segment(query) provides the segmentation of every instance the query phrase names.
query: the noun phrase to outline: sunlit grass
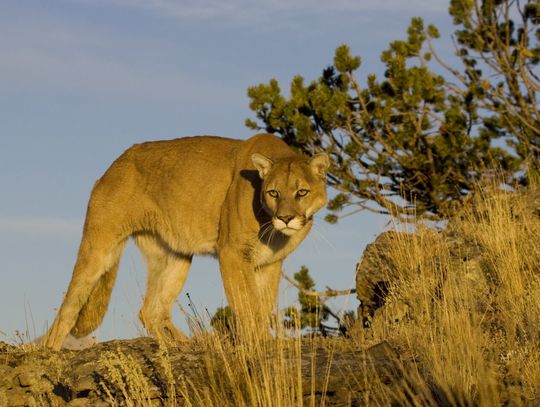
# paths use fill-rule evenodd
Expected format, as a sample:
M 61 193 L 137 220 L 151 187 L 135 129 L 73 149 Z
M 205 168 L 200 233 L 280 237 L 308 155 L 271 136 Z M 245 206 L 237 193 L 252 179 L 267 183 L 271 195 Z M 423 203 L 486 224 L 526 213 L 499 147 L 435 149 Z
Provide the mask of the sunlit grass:
M 429 404 L 436 405 L 443 401 L 448 405 L 479 405 L 483 406 L 540 404 L 540 202 L 537 186 L 518 192 L 501 190 L 495 187 L 485 188 L 477 192 L 468 207 L 451 220 L 443 234 L 418 224 L 414 234 L 396 234 L 389 253 L 395 268 L 387 303 L 399 303 L 408 308 L 407 317 L 396 324 L 390 322 L 374 325 L 374 340 L 388 340 L 404 354 L 410 356 L 418 368 L 421 379 L 413 382 L 414 394 L 421 395 L 428 388 L 431 395 Z M 406 404 L 415 405 L 415 397 L 402 401 Z
M 283 328 L 282 322 L 275 322 L 273 337 L 245 325 L 234 335 L 212 331 L 207 322 L 192 319 L 192 338 L 185 347 L 161 342 L 158 357 L 162 383 L 160 399 L 165 406 L 319 406 L 330 405 L 323 389 L 330 379 L 330 368 L 320 377 L 315 376 L 316 352 L 322 345 L 330 356 L 341 351 L 362 350 L 384 341 L 396 350 L 399 361 L 397 379 L 389 383 L 368 364 L 355 376 L 363 391 L 355 396 L 357 404 L 371 406 L 401 405 L 406 406 L 463 406 L 540 405 L 540 189 L 534 185 L 522 191 L 504 191 L 491 186 L 479 190 L 465 209 L 451 219 L 443 232 L 417 224 L 414 233 L 395 233 L 387 254 L 395 267 L 390 278 L 390 289 L 384 306 L 370 328 L 357 327 L 350 339 L 303 337 L 301 331 Z M 119 351 L 110 351 L 102 355 L 97 364 L 104 375 L 100 386 L 104 399 L 111 405 L 146 406 L 155 401 L 156 388 L 136 359 Z M 172 362 L 175 352 L 194 351 L 200 359 L 198 371 L 191 375 L 176 376 Z M 394 306 L 403 308 L 403 317 L 396 321 L 390 311 Z M 309 380 L 304 377 L 306 364 L 312 373 Z

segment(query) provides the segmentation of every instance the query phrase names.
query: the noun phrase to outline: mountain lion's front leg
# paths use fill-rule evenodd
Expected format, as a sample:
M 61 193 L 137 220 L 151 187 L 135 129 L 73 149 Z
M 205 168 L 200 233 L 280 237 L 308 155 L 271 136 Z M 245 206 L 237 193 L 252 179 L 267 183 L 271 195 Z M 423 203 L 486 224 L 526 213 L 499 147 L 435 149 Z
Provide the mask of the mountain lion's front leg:
M 267 314 L 267 308 L 260 295 L 255 276 L 257 272 L 252 264 L 244 260 L 242 254 L 235 250 L 226 248 L 221 250 L 219 256 L 220 267 L 225 291 L 228 302 L 236 318 L 238 333 L 242 335 L 260 335 L 265 336 L 269 335 L 270 320 Z
M 275 310 L 278 293 L 283 260 L 280 260 L 270 264 L 262 266 L 256 268 L 254 274 L 256 287 L 258 292 L 257 296 L 259 300 L 259 305 L 262 317 L 271 320 L 272 317 Z

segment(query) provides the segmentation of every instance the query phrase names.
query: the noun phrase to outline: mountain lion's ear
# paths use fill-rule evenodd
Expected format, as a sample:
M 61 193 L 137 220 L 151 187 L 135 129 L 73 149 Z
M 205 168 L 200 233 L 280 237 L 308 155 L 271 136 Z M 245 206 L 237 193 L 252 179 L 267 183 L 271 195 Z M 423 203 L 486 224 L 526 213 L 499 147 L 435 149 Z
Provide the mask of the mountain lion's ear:
M 309 160 L 309 164 L 314 174 L 322 178 L 325 178 L 327 170 L 330 164 L 330 159 L 326 153 L 318 153 Z
M 272 160 L 263 155 L 258 153 L 254 153 L 251 157 L 252 161 L 253 164 L 258 171 L 261 179 L 264 179 L 269 172 L 273 164 L 274 164 Z

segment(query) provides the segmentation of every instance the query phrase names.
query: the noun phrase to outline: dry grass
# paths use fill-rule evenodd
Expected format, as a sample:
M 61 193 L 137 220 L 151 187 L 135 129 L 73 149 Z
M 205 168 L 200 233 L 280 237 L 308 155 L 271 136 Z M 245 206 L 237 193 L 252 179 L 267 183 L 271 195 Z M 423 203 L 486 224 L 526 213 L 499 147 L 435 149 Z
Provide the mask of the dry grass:
M 248 333 L 244 332 L 232 339 L 222 334 L 199 331 L 188 346 L 191 351 L 201 356 L 203 362 L 200 371 L 180 377 L 174 377 L 169 352 L 173 353 L 175 344 L 161 342 L 160 365 L 165 374 L 168 386 L 167 397 L 161 399 L 164 405 L 173 406 L 181 405 L 186 406 L 300 406 L 305 405 L 301 371 L 301 347 L 303 343 L 300 335 L 291 336 L 280 330 L 274 338 L 259 334 L 255 329 Z M 142 406 L 151 405 L 155 390 L 144 371 L 135 359 L 119 351 L 104 353 L 98 363 L 105 372 L 101 387 L 110 405 Z M 308 405 L 316 405 L 314 401 Z
M 237 406 L 295 406 L 302 405 L 302 394 L 299 340 L 293 341 L 281 339 L 269 340 L 261 340 L 254 338 L 234 343 L 214 335 L 209 335 L 203 340 L 204 358 L 206 372 L 207 384 L 203 389 L 198 383 L 184 382 L 181 391 L 183 398 L 188 401 L 187 405 L 198 406 L 206 405 Z
M 477 193 L 470 206 L 449 223 L 444 234 L 418 224 L 414 234 L 398 234 L 390 254 L 397 269 L 386 302 L 406 307 L 406 316 L 397 323 L 389 320 L 374 325 L 369 333 L 363 332 L 345 347 L 364 347 L 380 341 L 389 341 L 409 363 L 399 386 L 387 386 L 366 370 L 366 390 L 361 397 L 365 405 L 390 405 L 431 406 L 444 405 L 455 406 L 540 405 L 540 217 L 533 212 L 538 211 L 538 189 L 532 187 L 527 191 L 518 193 L 486 188 Z M 243 340 L 235 343 L 216 335 L 200 334 L 195 337 L 203 351 L 208 382 L 204 389 L 188 381 L 181 382 L 180 395 L 187 406 L 282 406 L 325 405 L 325 399 L 305 399 L 301 373 L 301 338 L 281 331 L 272 341 L 244 331 Z
M 392 282 L 387 302 L 401 305 L 407 309 L 407 316 L 398 323 L 390 321 L 374 326 L 374 340 L 388 340 L 416 362 L 417 375 L 411 374 L 412 397 L 402 395 L 401 400 L 404 405 L 473 405 L 486 406 L 509 405 L 540 405 L 540 201 L 537 186 L 526 191 L 516 192 L 502 191 L 495 188 L 485 188 L 476 194 L 469 207 L 449 222 L 445 233 L 438 233 L 433 230 L 419 225 L 415 234 L 398 234 L 390 256 L 397 268 L 397 278 Z
M 381 309 L 383 317 L 369 329 L 361 329 L 353 340 L 329 340 L 324 346 L 336 350 L 365 348 L 381 341 L 390 342 L 405 362 L 400 383 L 388 386 L 368 369 L 359 376 L 365 390 L 357 400 L 364 405 L 447 406 L 501 406 L 540 405 L 540 243 L 539 189 L 535 186 L 518 193 L 486 188 L 476 194 L 470 206 L 450 221 L 444 234 L 418 224 L 414 234 L 398 233 L 389 253 L 396 267 L 385 309 L 395 306 L 406 310 L 398 323 Z M 325 406 L 326 398 L 314 398 L 314 381 L 306 384 L 302 379 L 302 351 L 308 341 L 314 349 L 317 339 L 302 339 L 300 335 L 279 329 L 272 340 L 247 326 L 235 341 L 200 329 L 191 341 L 203 359 L 204 387 L 188 378 L 174 377 L 167 346 L 163 345 L 160 360 L 168 388 L 164 405 L 209 406 Z M 103 355 L 100 362 L 106 373 L 102 388 L 111 405 L 148 406 L 155 391 L 137 362 L 129 356 L 113 352 Z

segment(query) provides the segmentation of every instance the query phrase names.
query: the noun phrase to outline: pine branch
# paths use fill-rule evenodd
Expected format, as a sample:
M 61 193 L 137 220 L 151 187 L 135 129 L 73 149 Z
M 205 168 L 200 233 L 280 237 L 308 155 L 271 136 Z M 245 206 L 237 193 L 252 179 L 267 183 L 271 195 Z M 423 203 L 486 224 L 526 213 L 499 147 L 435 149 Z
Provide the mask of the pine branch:
M 327 298 L 344 295 L 348 295 L 356 293 L 356 289 L 340 290 L 328 289 L 325 291 L 318 291 L 308 290 L 304 288 L 293 279 L 288 276 L 282 271 L 283 278 L 305 294 L 311 296 L 315 296 L 321 298 Z

